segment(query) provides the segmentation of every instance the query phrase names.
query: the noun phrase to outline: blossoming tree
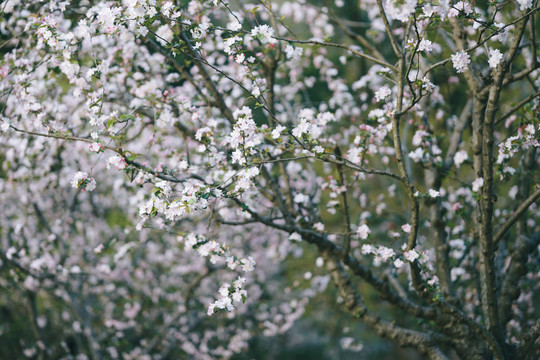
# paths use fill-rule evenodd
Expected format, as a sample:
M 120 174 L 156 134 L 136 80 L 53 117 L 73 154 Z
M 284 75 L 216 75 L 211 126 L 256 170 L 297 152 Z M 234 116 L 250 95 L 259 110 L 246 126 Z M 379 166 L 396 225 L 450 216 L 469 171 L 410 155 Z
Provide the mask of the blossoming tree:
M 229 358 L 245 351 L 251 337 L 287 333 L 317 293 L 338 289 L 333 300 L 350 314 L 347 326 L 363 321 L 376 334 L 435 359 L 525 359 L 539 356 L 539 247 L 540 241 L 538 167 L 540 88 L 537 0 L 470 2 L 404 0 L 257 2 L 129 0 L 116 1 L 6 0 L 1 3 L 0 118 L 0 287 L 5 308 L 24 307 L 32 328 L 17 338 L 13 315 L 3 318 L 0 334 L 18 339 L 10 353 L 40 358 L 87 358 L 158 359 L 188 356 L 199 359 Z M 281 277 L 290 262 L 301 263 L 302 283 Z M 345 338 L 341 345 L 358 350 L 361 339 Z

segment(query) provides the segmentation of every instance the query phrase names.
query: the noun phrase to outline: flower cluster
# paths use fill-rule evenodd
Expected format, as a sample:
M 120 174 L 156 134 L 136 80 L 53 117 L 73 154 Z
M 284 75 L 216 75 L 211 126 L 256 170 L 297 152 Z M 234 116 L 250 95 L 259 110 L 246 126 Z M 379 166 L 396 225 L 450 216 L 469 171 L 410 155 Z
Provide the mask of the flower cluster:
M 115 155 L 110 157 L 109 158 L 107 161 L 107 168 L 109 168 L 112 166 L 116 167 L 116 169 L 121 170 L 125 169 L 127 165 L 125 158 L 119 155 Z
M 462 73 L 469 69 L 469 65 L 471 61 L 470 58 L 469 54 L 463 50 L 451 55 L 451 59 L 453 64 L 453 66 L 457 71 L 458 73 Z
M 287 45 L 285 49 L 285 52 L 287 59 L 292 59 L 292 60 L 300 58 L 303 53 L 303 49 L 299 47 L 294 47 L 290 45 Z
M 104 145 L 98 142 L 92 142 L 89 147 L 91 152 L 94 152 L 99 153 L 104 151 Z
M 488 60 L 490 68 L 496 68 L 502 59 L 503 57 L 502 53 L 497 49 L 490 49 L 489 52 L 489 60 Z
M 87 190 L 88 191 L 93 191 L 96 187 L 96 182 L 94 178 L 90 178 L 88 177 L 88 173 L 82 171 L 78 171 L 74 176 L 71 182 L 72 187 L 75 188 L 80 188 L 82 192 L 83 191 Z
M 186 235 L 179 237 L 179 241 L 184 243 L 186 249 L 192 248 L 199 256 L 209 258 L 210 263 L 216 264 L 220 261 L 224 261 L 229 269 L 234 270 L 238 269 L 244 273 L 254 271 L 256 263 L 252 256 L 240 259 L 235 256 L 231 255 L 229 247 L 214 240 L 210 240 L 201 235 L 190 233 Z M 207 311 L 208 316 L 213 315 L 216 310 L 222 310 L 231 311 L 235 309 L 235 304 L 244 303 L 247 297 L 247 291 L 243 288 L 246 278 L 239 276 L 232 284 L 226 283 L 222 285 L 218 291 L 221 297 L 213 303 L 209 304 Z
M 139 215 L 141 220 L 137 226 L 137 230 L 141 230 L 144 223 L 152 216 L 159 214 L 163 214 L 167 220 L 174 221 L 192 214 L 196 211 L 207 209 L 209 196 L 218 197 L 222 197 L 220 189 L 207 190 L 200 182 L 194 181 L 185 184 L 178 197 L 173 197 L 173 190 L 166 181 L 159 181 L 155 183 L 155 188 L 150 198 L 139 206 Z
M 216 311 L 216 309 L 219 310 L 233 311 L 235 308 L 235 304 L 240 303 L 244 303 L 247 295 L 247 291 L 242 288 L 244 283 L 245 283 L 246 279 L 242 277 L 238 277 L 238 279 L 233 282 L 232 286 L 228 283 L 223 284 L 218 291 L 221 297 L 213 303 L 209 304 L 207 311 L 207 315 L 209 316 L 213 315 Z
M 309 134 L 312 139 L 317 139 L 323 134 L 324 130 L 329 122 L 335 121 L 335 117 L 332 113 L 328 112 L 323 112 L 315 116 L 315 111 L 312 109 L 306 108 L 301 110 L 298 115 L 299 119 L 298 125 L 292 129 L 292 135 L 297 138 L 301 137 L 305 134 Z
M 276 43 L 277 39 L 274 39 L 274 29 L 269 26 L 265 24 L 252 28 L 251 32 L 251 36 L 258 39 L 259 40 L 263 43 L 267 43 L 272 44 Z
M 369 254 L 374 255 L 374 265 L 378 266 L 382 263 L 391 261 L 395 267 L 395 268 L 400 269 L 404 265 L 405 261 L 412 263 L 417 260 L 422 258 L 422 253 L 415 250 L 411 250 L 405 251 L 400 254 L 396 253 L 394 249 L 390 248 L 380 245 L 376 246 L 368 244 L 364 244 L 361 248 L 362 255 L 367 255 Z M 405 248 L 406 244 L 402 247 Z
M 236 121 L 231 132 L 226 141 L 235 150 L 232 155 L 232 162 L 237 163 L 241 165 L 245 164 L 247 160 L 247 156 L 255 154 L 256 152 L 254 148 L 258 145 L 262 143 L 263 137 L 259 132 L 252 116 L 252 110 L 248 107 L 245 106 L 241 109 L 236 110 L 233 114 Z

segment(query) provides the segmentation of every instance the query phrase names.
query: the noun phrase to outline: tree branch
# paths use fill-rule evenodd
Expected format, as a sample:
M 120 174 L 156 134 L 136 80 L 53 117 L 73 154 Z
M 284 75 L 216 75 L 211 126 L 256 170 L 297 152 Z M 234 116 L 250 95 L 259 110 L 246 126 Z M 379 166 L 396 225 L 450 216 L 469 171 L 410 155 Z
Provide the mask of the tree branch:
M 522 100 L 495 121 L 495 125 L 498 125 L 509 117 L 515 112 L 517 111 L 526 104 L 534 99 L 538 98 L 540 95 L 540 91 L 537 91 L 537 92 L 530 95 L 526 98 Z
M 402 58 L 402 55 L 400 50 L 392 33 L 390 25 L 388 20 L 381 0 L 377 0 L 377 4 L 379 9 L 379 12 L 385 27 L 385 30 L 390 41 L 394 52 L 396 56 L 400 59 Z
M 524 236 L 517 239 L 510 253 L 510 263 L 505 273 L 504 281 L 502 283 L 500 294 L 499 311 L 502 325 L 506 325 L 512 315 L 511 307 L 514 301 L 519 297 L 521 290 L 518 284 L 520 279 L 528 272 L 527 265 L 527 260 L 540 241 L 540 232 L 537 232 L 530 237 Z
M 500 344 L 505 344 L 504 336 L 498 312 L 497 285 L 494 262 L 495 252 L 495 245 L 493 237 L 493 205 L 495 201 L 493 179 L 493 149 L 494 135 L 493 130 L 495 117 L 498 107 L 504 75 L 508 71 L 526 27 L 528 18 L 524 18 L 519 24 L 511 47 L 507 54 L 506 58 L 496 69 L 493 83 L 489 91 L 489 96 L 484 119 L 482 152 L 483 162 L 483 175 L 484 183 L 480 200 L 482 223 L 480 229 L 480 246 L 479 257 L 480 263 L 481 295 L 482 309 L 487 328 L 495 337 Z
M 530 205 L 540 198 L 540 185 L 534 193 L 529 196 L 516 210 L 512 215 L 499 230 L 494 237 L 494 243 L 498 243 L 510 229 L 519 218 L 526 212 Z
M 321 253 L 331 277 L 338 289 L 346 307 L 355 317 L 359 318 L 374 330 L 379 335 L 391 339 L 400 345 L 406 347 L 413 347 L 431 359 L 436 360 L 441 360 L 448 359 L 440 349 L 436 345 L 433 339 L 428 335 L 424 333 L 403 328 L 382 319 L 369 311 L 352 285 L 351 281 L 337 256 L 332 254 L 328 251 L 322 250 Z
M 309 44 L 323 46 L 328 47 L 332 47 L 344 49 L 349 51 L 355 55 L 366 59 L 395 71 L 396 67 L 384 61 L 367 54 L 357 51 L 344 44 L 340 44 L 336 43 L 320 41 L 316 40 L 298 40 L 280 37 L 274 37 L 275 39 L 289 42 L 293 43 L 304 44 Z
M 520 358 L 526 359 L 531 350 L 533 349 L 534 345 L 540 336 L 540 320 L 537 320 L 534 324 L 524 335 L 521 343 L 519 349 Z

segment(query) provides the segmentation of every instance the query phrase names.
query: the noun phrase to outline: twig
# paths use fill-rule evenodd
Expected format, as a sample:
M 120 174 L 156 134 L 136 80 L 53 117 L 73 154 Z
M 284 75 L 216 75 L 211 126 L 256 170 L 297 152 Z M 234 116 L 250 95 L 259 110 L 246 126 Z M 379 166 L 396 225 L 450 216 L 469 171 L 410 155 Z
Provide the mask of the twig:
M 529 196 L 516 210 L 512 216 L 508 219 L 502 227 L 496 234 L 493 241 L 496 245 L 500 241 L 501 241 L 504 236 L 510 229 L 513 225 L 520 217 L 522 215 L 526 212 L 530 205 L 536 201 L 540 196 L 540 185 L 534 193 Z

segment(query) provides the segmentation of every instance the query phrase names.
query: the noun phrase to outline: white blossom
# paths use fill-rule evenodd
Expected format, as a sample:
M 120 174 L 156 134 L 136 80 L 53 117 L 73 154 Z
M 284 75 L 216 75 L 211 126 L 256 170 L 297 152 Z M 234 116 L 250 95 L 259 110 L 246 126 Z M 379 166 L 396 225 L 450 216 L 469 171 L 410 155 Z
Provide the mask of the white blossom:
M 163 46 L 167 46 L 165 45 L 170 44 L 173 38 L 174 34 L 170 26 L 168 25 L 161 25 L 156 31 L 156 40 Z
M 429 52 L 433 51 L 432 43 L 430 40 L 426 39 L 422 39 L 419 44 L 418 47 L 418 51 L 422 51 Z
M 395 251 L 393 249 L 382 246 L 380 246 L 377 251 L 377 256 L 381 258 L 382 261 L 386 261 L 395 255 Z
M 272 44 L 276 42 L 277 41 L 273 38 L 274 34 L 274 29 L 269 26 L 265 24 L 256 27 L 252 29 L 251 33 L 251 37 L 252 36 L 258 39 L 263 43 L 268 43 Z
M 519 186 L 515 185 L 509 190 L 508 194 L 511 199 L 515 199 L 517 195 L 518 191 L 518 187 Z
M 96 187 L 96 183 L 94 179 L 92 178 L 88 178 L 88 174 L 86 172 L 80 171 L 74 175 L 74 176 L 71 182 L 72 187 L 77 188 L 81 188 L 82 191 L 86 190 L 89 191 L 93 191 Z
M 239 20 L 233 19 L 227 24 L 227 29 L 233 31 L 238 31 L 242 29 L 242 26 L 240 22 L 237 21 Z
M 363 255 L 371 254 L 374 254 L 376 250 L 373 245 L 365 244 L 363 246 L 362 244 L 361 251 Z
M 483 185 L 484 184 L 484 180 L 481 176 L 480 178 L 475 179 L 472 184 L 472 191 L 474 192 L 478 192 Z
M 459 168 L 463 162 L 464 162 L 468 159 L 468 155 L 467 151 L 463 150 L 461 150 L 457 152 L 456 153 L 454 156 L 454 162 L 457 168 Z
M 492 68 L 496 68 L 502 59 L 503 58 L 503 54 L 497 49 L 490 49 L 489 52 L 489 58 L 488 62 L 490 67 Z
M 375 98 L 377 102 L 378 102 L 385 99 L 387 97 L 392 93 L 390 89 L 386 86 L 384 86 L 375 92 Z
M 241 53 L 239 54 L 235 57 L 235 61 L 240 64 L 242 64 L 244 62 L 245 58 L 245 54 Z
M 116 169 L 121 170 L 126 168 L 127 164 L 125 160 L 122 156 L 118 155 L 116 155 L 109 157 L 109 159 L 107 161 L 107 169 L 108 169 L 112 166 L 116 167 Z
M 361 224 L 356 231 L 357 235 L 362 239 L 364 240 L 368 238 L 368 237 L 371 232 L 370 228 L 365 224 Z
M 468 66 L 470 62 L 470 57 L 468 53 L 463 50 L 451 55 L 451 59 L 453 63 L 453 67 L 457 70 L 458 73 L 462 73 L 467 70 L 468 70 Z
M 402 22 L 408 22 L 409 18 L 414 12 L 418 3 L 417 0 L 410 0 L 400 1 L 392 0 L 388 0 L 384 2 L 386 12 L 388 16 L 392 19 L 398 20 Z
M 533 1 L 534 0 L 517 0 L 517 1 L 520 6 L 520 11 L 523 11 L 532 7 Z
M 415 162 L 419 162 L 423 160 L 424 154 L 424 150 L 421 148 L 419 147 L 407 155 Z
M 273 139 L 277 139 L 281 137 L 281 133 L 286 129 L 286 127 L 281 125 L 279 125 L 272 131 L 271 135 Z
M 287 59 L 295 59 L 300 58 L 303 53 L 303 49 L 299 47 L 295 47 L 290 45 L 287 45 L 285 49 L 285 51 Z
M 418 252 L 414 250 L 410 250 L 403 253 L 405 259 L 410 262 L 414 262 L 419 256 Z
M 288 239 L 291 241 L 301 241 L 302 239 L 301 235 L 299 233 L 295 232 L 293 232 L 293 233 L 289 235 Z

